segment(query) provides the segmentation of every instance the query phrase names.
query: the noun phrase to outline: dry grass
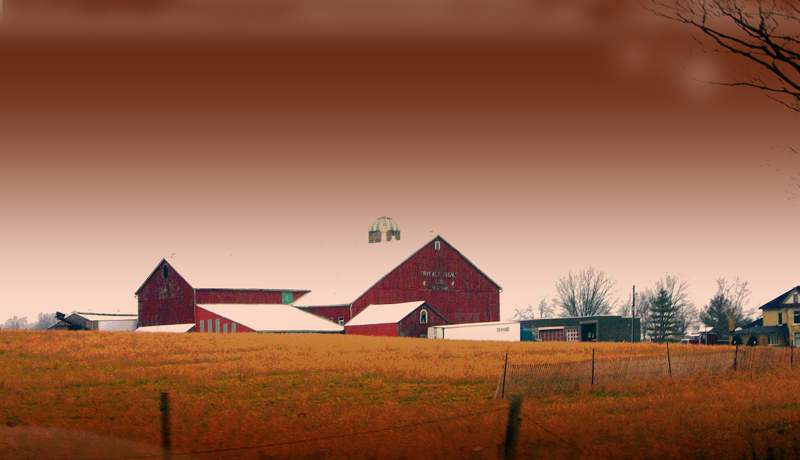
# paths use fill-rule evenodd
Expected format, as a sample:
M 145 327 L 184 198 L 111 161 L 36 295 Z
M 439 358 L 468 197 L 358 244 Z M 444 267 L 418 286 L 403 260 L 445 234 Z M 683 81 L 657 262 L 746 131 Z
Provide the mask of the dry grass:
M 506 351 L 511 362 L 524 364 L 574 362 L 588 359 L 594 347 L 602 357 L 659 356 L 664 347 L 650 344 L 499 343 L 377 338 L 335 335 L 159 334 L 0 331 L 0 426 L 76 430 L 157 448 L 160 442 L 159 392 L 171 393 L 174 452 L 219 451 L 176 458 L 418 458 L 422 457 L 494 459 L 504 435 L 507 403 L 493 396 Z M 520 450 L 525 457 L 574 458 L 696 458 L 699 450 L 730 458 L 767 458 L 767 448 L 794 456 L 796 425 L 783 426 L 800 418 L 800 380 L 796 371 L 775 374 L 737 373 L 681 382 L 660 381 L 609 390 L 525 399 Z M 42 458 L 41 450 L 9 441 L 13 429 L 0 430 L 0 450 L 2 458 Z M 83 456 L 64 452 L 51 458 L 95 458 L 108 454 L 87 450 Z M 711 347 L 685 347 L 683 353 L 706 353 Z M 118 449 L 115 458 L 135 454 Z M 270 446 L 253 449 L 229 450 L 245 446 Z

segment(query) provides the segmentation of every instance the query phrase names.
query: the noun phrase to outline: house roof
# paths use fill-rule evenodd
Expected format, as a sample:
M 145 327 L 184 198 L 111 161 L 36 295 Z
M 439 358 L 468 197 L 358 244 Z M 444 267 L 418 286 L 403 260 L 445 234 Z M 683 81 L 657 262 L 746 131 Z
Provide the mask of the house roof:
M 424 301 L 409 302 L 392 304 L 371 304 L 356 316 L 344 325 L 346 326 L 356 326 L 376 324 L 398 323 L 422 305 L 427 305 Z
M 190 332 L 194 329 L 195 325 L 194 323 L 184 324 L 162 325 L 154 326 L 140 327 L 134 332 L 155 332 L 178 333 L 183 333 Z
M 199 304 L 198 307 L 259 332 L 343 332 L 343 327 L 330 321 L 288 305 L 278 304 Z
M 732 335 L 753 335 L 776 334 L 782 334 L 788 336 L 788 327 L 785 325 L 781 325 L 777 326 L 757 326 L 744 329 L 737 330 L 729 333 Z
M 770 309 L 781 308 L 784 301 L 792 292 L 796 290 L 800 290 L 800 286 L 796 286 L 772 300 L 758 308 L 763 310 Z
M 419 238 L 410 240 L 406 239 L 387 242 L 369 244 L 363 243 L 353 246 L 348 253 L 347 260 L 340 260 L 335 274 L 331 274 L 311 285 L 311 292 L 294 302 L 294 306 L 305 307 L 350 305 L 394 270 L 437 239 L 448 245 L 477 271 L 487 278 L 495 286 L 500 287 L 468 259 L 439 235 L 432 237 L 428 235 L 425 239 Z

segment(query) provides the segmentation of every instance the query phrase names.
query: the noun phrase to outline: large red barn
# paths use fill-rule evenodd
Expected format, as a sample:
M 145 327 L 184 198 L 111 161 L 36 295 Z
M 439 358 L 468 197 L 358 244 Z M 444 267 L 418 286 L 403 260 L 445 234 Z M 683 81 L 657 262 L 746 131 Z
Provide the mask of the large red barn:
M 422 246 L 413 247 L 403 241 L 394 241 L 362 246 L 355 251 L 349 261 L 332 282 L 325 287 L 315 288 L 292 304 L 297 307 L 318 315 L 345 324 L 370 305 L 425 301 L 451 323 L 466 323 L 500 321 L 500 286 L 492 280 L 442 237 L 437 235 Z

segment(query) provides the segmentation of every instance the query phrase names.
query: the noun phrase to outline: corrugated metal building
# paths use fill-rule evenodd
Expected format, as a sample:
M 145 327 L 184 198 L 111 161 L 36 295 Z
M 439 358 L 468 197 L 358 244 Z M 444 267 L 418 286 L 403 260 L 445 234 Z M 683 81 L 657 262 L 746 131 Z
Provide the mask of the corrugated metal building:
M 47 329 L 52 330 L 86 330 L 109 331 L 133 331 L 137 329 L 138 321 L 138 316 L 134 314 L 120 314 L 85 312 L 74 312 L 68 316 L 58 311 L 56 314 L 57 323 Z
M 398 337 L 427 337 L 428 327 L 449 324 L 445 318 L 424 301 L 406 302 L 407 303 L 370 305 L 344 326 L 346 334 Z
M 522 327 L 529 329 L 542 341 L 558 341 L 577 342 L 581 341 L 630 342 L 632 333 L 631 326 L 631 318 L 626 318 L 619 316 L 609 315 L 605 316 L 550 318 L 520 321 Z M 633 341 L 637 342 L 641 340 L 640 327 L 640 319 L 635 317 L 633 327 Z

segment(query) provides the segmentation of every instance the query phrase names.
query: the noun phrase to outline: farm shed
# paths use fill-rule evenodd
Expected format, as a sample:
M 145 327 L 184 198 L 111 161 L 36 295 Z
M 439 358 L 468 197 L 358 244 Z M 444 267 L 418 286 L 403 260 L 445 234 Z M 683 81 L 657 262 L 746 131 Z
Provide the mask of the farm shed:
M 469 340 L 508 341 L 521 341 L 521 332 L 520 323 L 513 321 L 506 322 L 493 322 L 477 323 L 459 324 L 444 326 L 433 326 L 429 328 L 428 337 L 434 339 Z
M 429 325 L 441 325 L 448 324 L 448 321 L 424 301 L 417 301 L 394 304 L 388 304 L 370 305 L 344 326 L 346 334 L 399 337 L 427 337 Z
M 341 265 L 325 284 L 315 288 L 295 302 L 294 306 L 342 324 L 348 323 L 370 305 L 389 304 L 424 301 L 450 323 L 465 323 L 498 321 L 500 314 L 500 286 L 491 279 L 441 236 L 437 235 L 428 241 L 407 239 L 355 246 L 346 263 Z
M 531 330 L 541 341 L 561 341 L 576 342 L 580 341 L 631 342 L 632 318 L 610 315 L 602 316 L 553 318 L 526 320 L 520 322 L 523 327 Z M 640 318 L 633 318 L 633 341 L 637 342 L 641 340 L 640 325 Z
M 87 330 L 110 331 L 132 331 L 136 330 L 138 322 L 138 316 L 134 314 L 118 314 L 104 313 L 82 312 L 74 312 L 68 316 L 60 312 L 56 312 L 57 323 L 47 329 L 52 330 Z
M 288 305 L 280 304 L 199 304 L 196 309 L 197 323 L 196 332 L 216 333 L 256 332 L 269 333 L 344 333 L 344 327 L 327 320 Z

